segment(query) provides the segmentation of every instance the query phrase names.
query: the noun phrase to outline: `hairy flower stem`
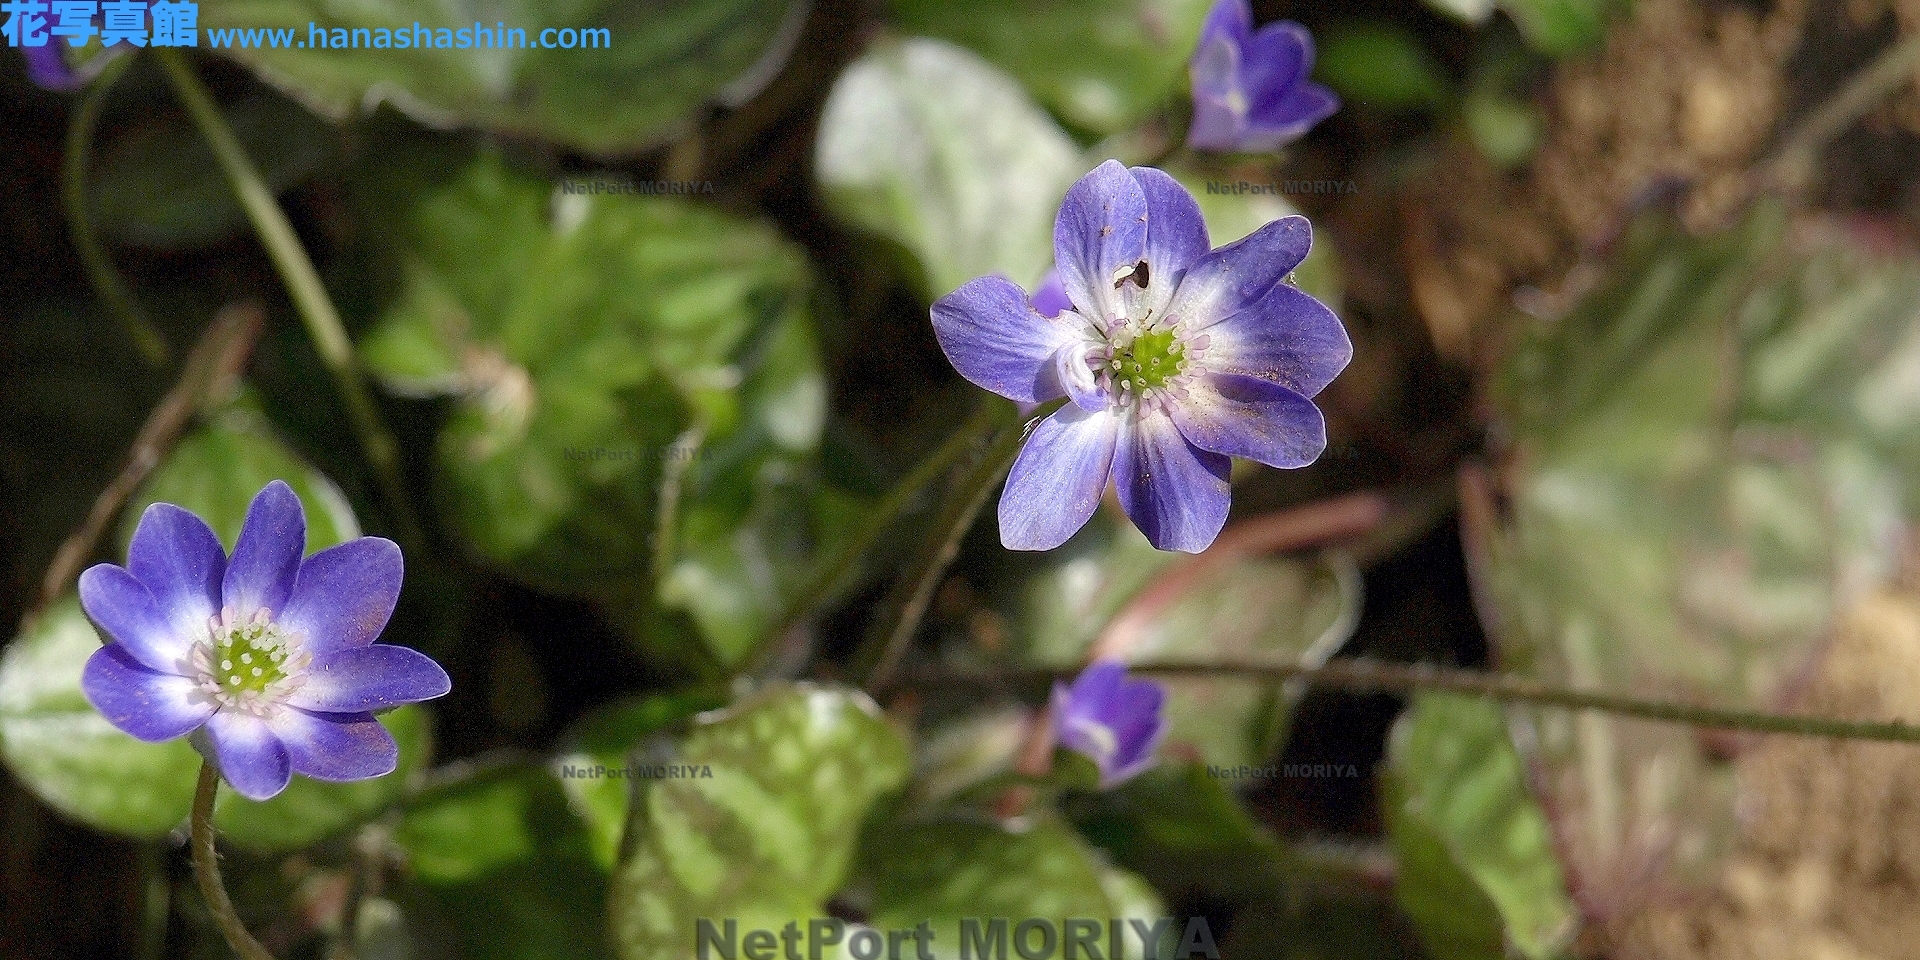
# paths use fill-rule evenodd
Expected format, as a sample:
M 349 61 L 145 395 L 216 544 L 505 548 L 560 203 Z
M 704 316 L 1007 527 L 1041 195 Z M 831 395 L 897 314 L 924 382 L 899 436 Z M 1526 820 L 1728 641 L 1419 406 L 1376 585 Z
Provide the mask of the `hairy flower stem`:
M 340 317 L 305 250 L 268 186 L 185 58 L 175 49 L 155 49 L 153 53 L 159 60 L 181 100 L 208 143 L 281 278 L 321 358 L 341 390 L 352 427 L 366 451 L 402 538 L 411 547 L 422 543 L 420 527 L 401 483 L 397 443 L 382 423 L 352 357 L 350 342 Z
M 1430 690 L 1484 697 L 1501 702 L 1594 711 L 1703 728 L 1787 734 L 1858 740 L 1920 744 L 1920 726 L 1894 722 L 1844 720 L 1817 716 L 1734 710 L 1560 687 L 1511 676 L 1475 670 L 1341 658 L 1317 667 L 1289 664 L 1148 662 L 1128 665 L 1136 675 L 1256 677 L 1272 681 L 1294 681 L 1361 692 L 1411 693 Z M 893 685 L 982 686 L 997 689 L 1017 686 L 1038 688 L 1054 679 L 1071 676 L 1072 670 L 1030 670 L 1013 672 L 935 673 L 908 676 Z
M 1045 418 L 1065 403 L 1064 397 L 1039 408 L 1005 426 L 965 480 L 952 491 L 946 506 L 930 528 L 930 538 L 908 576 L 895 583 L 854 660 L 855 675 L 865 675 L 868 688 L 884 685 L 906 652 L 943 575 L 957 553 L 962 538 L 972 526 L 993 489 L 1005 477 L 1019 451 L 1030 424 Z M 1009 405 L 993 404 L 1003 410 L 1011 410 Z
M 274 960 L 273 956 L 248 931 L 237 915 L 227 894 L 220 874 L 214 842 L 213 811 L 220 778 L 217 767 L 210 761 L 203 761 L 191 816 L 191 854 L 196 882 L 208 909 L 235 953 L 243 960 Z
M 94 231 L 85 196 L 86 176 L 90 163 L 93 136 L 109 89 L 132 62 L 131 56 L 117 56 L 107 63 L 90 87 L 70 119 L 66 137 L 63 166 L 62 199 L 70 237 L 97 295 L 102 299 L 149 366 L 161 369 L 171 361 L 171 351 L 164 337 L 153 327 L 108 257 Z

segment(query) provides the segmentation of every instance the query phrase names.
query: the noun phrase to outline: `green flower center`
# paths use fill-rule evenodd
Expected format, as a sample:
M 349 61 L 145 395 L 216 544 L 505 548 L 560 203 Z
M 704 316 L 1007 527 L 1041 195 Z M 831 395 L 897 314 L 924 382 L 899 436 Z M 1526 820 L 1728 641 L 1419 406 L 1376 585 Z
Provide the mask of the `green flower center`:
M 289 633 L 274 621 L 269 610 L 257 610 L 250 619 L 239 619 L 230 607 L 209 620 L 207 639 L 195 646 L 189 658 L 191 670 L 204 694 L 223 707 L 235 707 L 265 717 L 290 694 L 304 684 L 312 658 L 304 649 L 304 639 L 297 633 Z
M 1123 391 L 1139 392 L 1164 388 L 1169 380 L 1178 375 L 1184 366 L 1185 350 L 1172 329 L 1157 329 L 1140 333 L 1125 343 L 1116 345 L 1111 363 L 1111 379 Z
M 244 693 L 262 694 L 274 684 L 286 678 L 287 642 L 273 622 L 257 620 L 230 627 L 223 637 L 217 635 L 210 659 L 210 671 L 221 690 L 231 696 L 237 697 Z

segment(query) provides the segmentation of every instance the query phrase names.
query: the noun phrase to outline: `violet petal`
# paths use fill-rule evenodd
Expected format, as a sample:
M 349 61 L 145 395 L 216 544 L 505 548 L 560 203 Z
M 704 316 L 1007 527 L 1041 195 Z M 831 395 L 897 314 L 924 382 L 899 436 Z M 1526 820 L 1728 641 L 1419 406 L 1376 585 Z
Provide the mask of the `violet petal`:
M 90 655 L 81 675 L 81 689 L 90 704 L 117 728 L 144 742 L 162 742 L 182 736 L 205 724 L 217 709 L 193 680 L 148 669 L 118 644 L 108 644 Z
M 315 553 L 300 563 L 292 595 L 277 619 L 286 628 L 304 635 L 307 650 L 317 659 L 336 651 L 367 646 L 379 635 L 393 612 L 403 581 L 403 562 L 400 548 L 392 541 L 377 537 L 361 537 Z
M 1199 552 L 1211 544 L 1224 524 L 1230 504 L 1229 480 L 1230 458 L 1199 449 L 1186 440 L 1168 415 L 1150 411 L 1129 417 L 1123 422 L 1119 446 L 1114 454 L 1113 477 L 1123 510 L 1157 549 Z

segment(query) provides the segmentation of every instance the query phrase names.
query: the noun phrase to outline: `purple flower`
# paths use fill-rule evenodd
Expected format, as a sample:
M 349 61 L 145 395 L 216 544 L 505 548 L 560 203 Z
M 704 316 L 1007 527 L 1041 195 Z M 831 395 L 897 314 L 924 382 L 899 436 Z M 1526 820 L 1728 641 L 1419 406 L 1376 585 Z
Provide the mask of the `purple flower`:
M 1072 305 L 1066 295 L 1057 269 L 1049 269 L 1031 295 L 1029 304 L 1043 316 L 1049 319 L 1056 318 L 1061 312 L 1072 309 Z
M 1100 771 L 1103 790 L 1133 777 L 1154 764 L 1154 753 L 1166 728 L 1161 715 L 1165 691 L 1152 680 L 1127 680 L 1125 665 L 1116 661 L 1101 661 L 1087 667 L 1069 687 L 1056 682 L 1052 697 L 1055 741 L 1094 760 Z
M 1337 317 L 1319 301 L 1282 281 L 1310 249 L 1311 228 L 1302 216 L 1276 220 L 1233 244 L 1212 251 L 1199 206 L 1183 186 L 1161 170 L 1105 162 L 1070 188 L 1055 227 L 1056 264 L 1070 308 L 1050 319 L 1035 309 L 1019 286 L 998 275 L 974 279 L 932 306 L 934 330 L 950 362 L 970 382 L 1020 403 L 1040 403 L 1066 395 L 1073 400 L 1035 427 L 1011 470 L 998 510 L 1002 543 L 1011 549 L 1048 550 L 1064 542 L 1088 520 L 1111 481 L 1125 512 L 1157 548 L 1196 552 L 1211 544 L 1228 515 L 1230 456 L 1240 456 L 1285 469 L 1310 464 L 1326 446 L 1324 420 L 1311 399 L 1345 367 L 1353 349 Z
M 1304 26 L 1286 20 L 1254 30 L 1248 0 L 1217 0 L 1207 17 L 1190 67 L 1194 112 L 1186 143 L 1195 150 L 1261 152 L 1275 150 L 1294 140 L 1338 109 L 1339 101 L 1331 91 L 1307 80 L 1315 54 L 1311 36 Z
M 297 494 L 277 480 L 262 490 L 251 503 L 231 559 L 205 521 L 180 507 L 160 502 L 146 509 L 130 544 L 127 567 L 99 563 L 79 577 L 80 600 L 91 619 L 111 638 L 86 664 L 81 683 L 86 697 L 114 726 L 143 741 L 159 742 L 194 733 L 194 743 L 241 795 L 260 801 L 280 793 L 294 771 L 319 780 L 350 781 L 385 775 L 397 766 L 397 744 L 370 712 L 442 696 L 451 688 L 447 674 L 430 658 L 407 648 L 373 643 L 393 611 L 402 582 L 402 553 L 392 541 L 367 536 L 304 557 L 306 522 Z
M 76 73 L 68 67 L 61 52 L 61 44 L 46 43 L 39 46 L 24 46 L 19 49 L 26 61 L 28 77 L 36 85 L 44 89 L 57 92 L 69 92 L 84 86 L 89 78 Z

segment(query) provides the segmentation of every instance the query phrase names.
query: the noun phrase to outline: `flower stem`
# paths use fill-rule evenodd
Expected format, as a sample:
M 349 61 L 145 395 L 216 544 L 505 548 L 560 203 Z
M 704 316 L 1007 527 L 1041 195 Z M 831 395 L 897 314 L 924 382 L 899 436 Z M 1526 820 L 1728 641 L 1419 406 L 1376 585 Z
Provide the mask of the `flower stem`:
M 960 542 L 977 518 L 990 493 L 1009 470 L 1025 436 L 1027 424 L 1056 410 L 1063 401 L 1056 401 L 1023 417 L 1007 418 L 1012 405 L 994 401 L 989 409 L 999 412 L 992 419 L 1001 424 L 999 435 L 960 485 L 952 493 L 947 505 L 933 523 L 930 539 L 909 575 L 896 583 L 882 609 L 894 614 L 876 617 L 855 659 L 855 673 L 866 675 L 868 688 L 885 684 L 917 632 L 935 590 L 958 551 Z M 892 622 L 890 632 L 882 625 Z
M 945 474 L 962 455 L 985 440 L 1000 417 L 994 401 L 989 398 L 978 406 L 968 420 L 898 482 L 866 516 L 861 526 L 840 542 L 838 548 L 820 564 L 783 613 L 769 637 L 769 647 L 834 597 L 855 565 L 888 528 L 914 505 L 926 487 Z
M 1485 697 L 1497 701 L 1609 713 L 1641 719 L 1706 728 L 1901 743 L 1920 743 L 1920 726 L 1884 721 L 1854 721 L 1808 715 L 1735 710 L 1553 686 L 1513 676 L 1466 669 L 1343 658 L 1318 666 L 1229 662 L 1199 663 L 1164 662 L 1128 665 L 1131 672 L 1143 675 L 1257 677 L 1272 681 L 1299 681 L 1312 685 L 1366 692 L 1410 693 L 1431 690 Z M 948 672 L 911 676 L 893 686 L 928 684 L 1005 688 L 1010 683 L 1040 687 L 1051 680 L 1070 676 L 1074 670 L 1034 670 L 1005 672 Z
M 208 908 L 232 949 L 243 960 L 275 960 L 272 956 L 247 930 L 237 915 L 227 894 L 220 873 L 214 844 L 213 809 L 219 783 L 219 773 L 212 761 L 203 761 L 191 816 L 191 853 L 196 882 Z
M 342 321 L 305 250 L 265 181 L 185 58 L 175 49 L 155 49 L 153 53 L 159 60 L 181 100 L 208 143 L 280 276 L 321 358 L 341 389 L 352 427 L 366 451 L 401 534 L 412 545 L 421 543 L 420 529 L 401 481 L 397 445 L 383 423 L 354 363 L 350 343 Z
M 96 236 L 86 204 L 85 191 L 93 137 L 108 91 L 133 60 L 129 56 L 113 57 L 93 83 L 70 120 L 66 137 L 62 180 L 62 200 L 72 242 L 94 288 L 149 366 L 161 368 L 169 364 L 171 351 L 163 336 L 153 327 L 117 271 Z

